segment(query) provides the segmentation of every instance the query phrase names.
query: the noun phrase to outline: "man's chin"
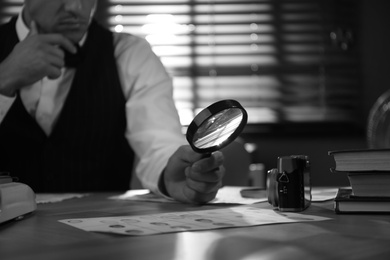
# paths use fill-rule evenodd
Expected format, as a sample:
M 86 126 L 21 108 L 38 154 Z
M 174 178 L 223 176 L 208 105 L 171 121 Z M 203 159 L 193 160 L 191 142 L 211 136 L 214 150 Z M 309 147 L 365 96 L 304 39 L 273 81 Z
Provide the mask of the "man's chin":
M 61 34 L 74 43 L 78 44 L 84 36 L 85 34 L 85 32 L 74 32 L 64 31 L 62 32 L 61 33 Z
M 84 36 L 88 30 L 88 28 L 89 24 L 85 23 L 79 23 L 73 22 L 75 23 L 67 22 L 69 23 L 61 22 L 63 23 L 56 24 L 55 28 L 53 28 L 56 32 L 61 34 L 70 40 L 74 43 L 79 43 L 80 41 Z

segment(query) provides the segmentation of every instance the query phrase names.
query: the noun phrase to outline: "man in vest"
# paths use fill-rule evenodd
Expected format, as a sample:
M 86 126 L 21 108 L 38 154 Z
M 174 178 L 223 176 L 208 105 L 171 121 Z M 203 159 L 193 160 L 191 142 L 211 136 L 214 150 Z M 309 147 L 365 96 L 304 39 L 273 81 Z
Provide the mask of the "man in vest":
M 131 172 L 135 172 L 144 186 L 155 193 L 187 203 L 204 203 L 213 199 L 221 185 L 221 180 L 224 173 L 222 152 L 216 152 L 206 158 L 192 151 L 181 132 L 181 127 L 172 96 L 172 83 L 161 63 L 145 40 L 129 34 L 112 33 L 94 21 L 93 16 L 98 0 L 25 0 L 22 12 L 0 28 L 0 171 L 7 171 L 39 192 L 116 191 L 129 189 Z

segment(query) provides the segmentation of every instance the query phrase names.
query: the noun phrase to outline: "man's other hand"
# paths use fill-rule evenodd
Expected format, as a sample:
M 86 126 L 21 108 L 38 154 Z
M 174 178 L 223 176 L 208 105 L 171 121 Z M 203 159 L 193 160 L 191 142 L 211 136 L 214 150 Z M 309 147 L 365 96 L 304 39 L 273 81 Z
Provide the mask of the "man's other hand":
M 204 204 L 214 199 L 219 189 L 222 185 L 222 179 L 225 173 L 225 170 L 223 166 L 223 160 L 224 160 L 222 152 L 218 151 L 206 156 L 195 152 L 192 149 L 189 145 L 185 145 L 178 148 L 178 150 L 172 155 L 164 172 L 163 178 L 167 194 L 177 200 L 185 203 Z

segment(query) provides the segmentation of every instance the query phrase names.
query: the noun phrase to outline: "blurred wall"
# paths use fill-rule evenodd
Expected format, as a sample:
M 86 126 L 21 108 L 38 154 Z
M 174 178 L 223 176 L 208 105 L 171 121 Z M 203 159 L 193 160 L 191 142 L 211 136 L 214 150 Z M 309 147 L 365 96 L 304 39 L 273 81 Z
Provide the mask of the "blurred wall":
M 360 129 L 331 129 L 327 130 L 325 125 L 321 131 L 308 132 L 310 131 L 304 131 L 292 133 L 283 133 L 283 131 L 274 133 L 248 133 L 243 135 L 245 141 L 255 145 L 256 149 L 252 154 L 252 161 L 264 164 L 266 170 L 276 167 L 277 156 L 296 154 L 304 154 L 309 155 L 311 162 L 312 186 L 324 186 L 335 185 L 340 186 L 349 184 L 346 174 L 337 174 L 329 172 L 329 168 L 334 165 L 333 160 L 328 154 L 329 150 L 360 148 L 366 148 L 365 130 L 364 127 L 366 123 L 368 114 L 371 107 L 377 98 L 390 87 L 390 1 L 386 0 L 361 0 L 360 17 L 360 26 L 361 30 L 357 36 L 357 43 L 361 57 L 362 89 L 360 113 L 363 127 Z
M 361 34 L 359 38 L 361 50 L 362 63 L 363 93 L 362 107 L 364 108 L 363 114 L 364 112 L 367 117 L 369 109 L 381 94 L 390 88 L 390 32 L 389 28 L 390 24 L 390 1 L 386 0 L 361 0 Z

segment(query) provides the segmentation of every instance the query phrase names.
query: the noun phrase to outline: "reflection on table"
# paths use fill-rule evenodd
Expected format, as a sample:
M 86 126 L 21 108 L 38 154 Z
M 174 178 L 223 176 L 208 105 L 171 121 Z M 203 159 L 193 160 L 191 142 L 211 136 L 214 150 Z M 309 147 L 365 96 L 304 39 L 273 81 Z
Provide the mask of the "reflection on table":
M 104 259 L 180 259 L 221 259 L 225 260 L 234 259 L 370 259 L 389 259 L 390 221 L 389 215 L 335 215 L 333 208 L 333 201 L 315 202 L 303 214 L 315 215 L 330 218 L 324 221 L 255 226 L 249 227 L 218 229 L 206 231 L 184 232 L 145 236 L 127 236 L 83 231 L 59 222 L 58 220 L 72 218 L 84 218 L 118 216 L 133 216 L 172 212 L 182 212 L 231 207 L 231 205 L 212 205 L 198 206 L 175 203 L 146 202 L 108 199 L 117 194 L 109 193 L 99 193 L 55 203 L 39 204 L 37 211 L 20 221 L 9 222 L 0 226 L 0 251 L 1 259 Z M 270 209 L 270 205 L 266 202 L 257 204 L 259 208 Z

